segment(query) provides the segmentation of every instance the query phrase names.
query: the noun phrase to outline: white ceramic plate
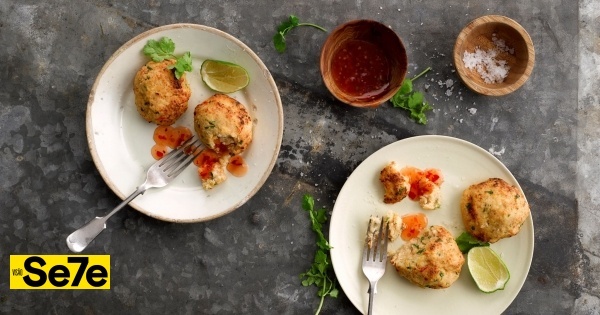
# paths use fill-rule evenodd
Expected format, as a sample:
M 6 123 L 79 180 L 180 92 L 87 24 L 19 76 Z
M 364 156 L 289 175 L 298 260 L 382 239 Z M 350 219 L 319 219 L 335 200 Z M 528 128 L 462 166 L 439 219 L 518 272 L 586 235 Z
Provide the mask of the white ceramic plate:
M 152 136 L 156 125 L 147 123 L 136 111 L 132 86 L 135 73 L 149 60 L 141 51 L 149 39 L 171 38 L 175 42 L 176 56 L 190 50 L 193 60 L 193 71 L 187 73 L 192 93 L 187 112 L 173 125 L 189 127 L 193 132 L 193 111 L 196 105 L 214 94 L 201 80 L 199 70 L 204 59 L 216 59 L 232 62 L 242 66 L 248 71 L 251 80 L 246 88 L 230 95 L 245 105 L 254 121 L 254 131 L 253 142 L 243 156 L 249 166 L 248 173 L 242 177 L 229 176 L 225 182 L 210 191 L 203 190 L 195 167 L 190 165 L 183 174 L 165 188 L 150 190 L 130 203 L 132 207 L 154 218 L 174 222 L 195 222 L 208 220 L 231 212 L 243 204 L 258 191 L 269 175 L 277 158 L 282 140 L 283 126 L 283 110 L 277 87 L 267 68 L 252 50 L 231 35 L 210 27 L 192 24 L 175 24 L 156 28 L 139 35 L 129 41 L 116 51 L 103 67 L 93 86 L 88 103 L 86 125 L 89 147 L 96 166 L 109 187 L 121 198 L 127 197 L 143 182 L 146 170 L 154 161 L 150 153 L 153 142 Z
M 462 192 L 469 186 L 492 177 L 501 178 L 521 189 L 513 175 L 499 160 L 478 146 L 459 139 L 442 136 L 418 136 L 393 143 L 375 152 L 356 168 L 344 185 L 336 201 L 331 218 L 330 229 L 331 256 L 336 276 L 344 292 L 358 309 L 365 314 L 368 304 L 368 282 L 361 270 L 362 247 L 370 214 L 383 216 L 391 209 L 401 214 L 421 212 L 426 213 L 430 224 L 443 225 L 456 237 L 464 231 L 459 206 Z M 388 263 L 385 276 L 378 282 L 378 293 L 375 297 L 374 314 L 499 314 L 507 308 L 518 294 L 527 276 L 533 255 L 534 239 L 533 221 L 530 216 L 523 225 L 520 233 L 511 238 L 501 240 L 490 246 L 502 257 L 510 272 L 511 277 L 504 290 L 489 294 L 480 292 L 473 281 L 465 264 L 458 280 L 448 289 L 425 289 L 417 287 L 398 275 L 393 267 Z M 446 180 L 441 186 L 442 196 L 442 208 L 435 210 L 421 210 L 417 202 L 406 199 L 394 205 L 383 204 L 383 188 L 379 181 L 379 173 L 392 160 L 402 166 L 413 166 L 421 168 L 440 168 Z M 396 250 L 404 242 L 400 239 L 389 245 L 389 250 Z

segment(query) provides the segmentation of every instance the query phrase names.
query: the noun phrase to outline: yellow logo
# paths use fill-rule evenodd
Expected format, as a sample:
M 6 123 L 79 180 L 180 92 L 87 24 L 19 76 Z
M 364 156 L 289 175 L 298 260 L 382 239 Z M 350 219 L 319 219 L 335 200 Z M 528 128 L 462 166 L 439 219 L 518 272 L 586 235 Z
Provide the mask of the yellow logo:
M 110 289 L 110 255 L 10 255 L 10 289 Z

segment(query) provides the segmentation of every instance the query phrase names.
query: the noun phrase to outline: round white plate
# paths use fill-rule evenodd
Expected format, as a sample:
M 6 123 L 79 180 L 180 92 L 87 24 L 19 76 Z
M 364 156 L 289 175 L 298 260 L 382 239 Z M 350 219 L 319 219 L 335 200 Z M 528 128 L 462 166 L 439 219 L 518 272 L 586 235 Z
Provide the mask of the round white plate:
M 501 178 L 521 189 L 515 178 L 501 162 L 480 147 L 459 139 L 442 136 L 418 136 L 395 142 L 375 152 L 357 167 L 345 183 L 334 205 L 330 226 L 331 257 L 336 276 L 343 290 L 358 310 L 365 313 L 368 305 L 368 282 L 361 270 L 362 249 L 370 214 L 384 216 L 390 209 L 402 214 L 421 212 L 426 214 L 430 225 L 443 225 L 456 237 L 464 231 L 459 207 L 462 192 L 469 186 L 492 177 Z M 378 293 L 374 298 L 374 314 L 499 314 L 507 308 L 518 294 L 527 276 L 532 259 L 534 244 L 533 220 L 530 216 L 523 225 L 520 233 L 511 238 L 501 240 L 491 246 L 502 258 L 510 271 L 511 277 L 504 290 L 488 294 L 479 291 L 473 281 L 465 264 L 458 280 L 448 289 L 424 289 L 410 283 L 396 272 L 389 262 L 385 274 L 378 284 Z M 442 195 L 442 207 L 436 210 L 421 210 L 417 202 L 406 199 L 396 204 L 390 205 L 383 203 L 383 188 L 379 180 L 379 173 L 391 160 L 402 166 L 414 166 L 420 168 L 439 168 L 446 179 L 441 187 Z M 400 239 L 389 245 L 390 252 L 396 250 L 404 242 Z
M 217 59 L 239 64 L 247 70 L 250 76 L 250 82 L 247 88 L 229 95 L 245 105 L 254 121 L 254 131 L 253 142 L 243 156 L 249 166 L 248 173 L 242 177 L 229 176 L 225 182 L 210 191 L 203 190 L 197 174 L 197 168 L 192 165 L 172 183 L 163 188 L 150 190 L 135 199 L 130 206 L 154 218 L 174 222 L 195 222 L 209 220 L 235 210 L 255 194 L 267 179 L 278 156 L 283 134 L 283 110 L 277 87 L 268 69 L 251 49 L 231 35 L 210 27 L 192 24 L 175 24 L 156 28 L 140 34 L 126 43 L 114 53 L 101 70 L 93 86 L 88 103 L 86 126 L 89 147 L 96 166 L 110 188 L 123 199 L 133 192 L 144 180 L 146 170 L 154 161 L 150 152 L 153 143 L 153 132 L 156 126 L 147 122 L 138 114 L 134 103 L 133 80 L 136 73 L 149 59 L 141 51 L 149 39 L 171 38 L 175 44 L 175 56 L 190 51 L 193 59 L 193 71 L 187 73 L 192 93 L 187 111 L 173 126 L 187 126 L 193 133 L 193 111 L 195 106 L 215 93 L 206 87 L 200 77 L 199 69 L 204 59 Z

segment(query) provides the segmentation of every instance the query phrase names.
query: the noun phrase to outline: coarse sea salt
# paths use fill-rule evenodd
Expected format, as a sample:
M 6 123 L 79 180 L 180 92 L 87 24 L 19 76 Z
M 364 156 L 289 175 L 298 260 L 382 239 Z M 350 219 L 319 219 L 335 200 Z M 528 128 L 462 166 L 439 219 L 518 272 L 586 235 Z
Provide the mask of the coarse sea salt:
M 496 37 L 496 33 L 492 35 L 492 40 L 495 45 L 495 47 L 485 51 L 477 47 L 473 53 L 465 51 L 463 55 L 463 62 L 466 68 L 471 70 L 475 69 L 483 80 L 488 84 L 501 83 L 508 75 L 510 68 L 506 60 L 497 59 L 497 57 L 500 52 L 507 52 L 514 55 L 514 48 L 507 46 L 504 40 Z

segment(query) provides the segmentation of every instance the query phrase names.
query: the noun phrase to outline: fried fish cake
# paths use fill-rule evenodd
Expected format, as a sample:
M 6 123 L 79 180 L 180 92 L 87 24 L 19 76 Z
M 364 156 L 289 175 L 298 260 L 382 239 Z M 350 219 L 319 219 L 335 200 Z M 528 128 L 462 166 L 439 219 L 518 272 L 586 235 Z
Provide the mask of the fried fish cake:
M 135 75 L 133 87 L 135 98 L 135 103 L 138 112 L 146 121 L 160 125 L 172 125 L 187 109 L 188 105 L 188 101 L 191 95 L 191 90 L 184 73 L 179 80 L 176 78 L 170 66 L 175 64 L 175 60 L 167 59 L 161 62 L 150 61 L 139 70 Z
M 519 189 L 498 178 L 491 178 L 483 182 L 468 187 L 463 193 L 460 206 L 463 222 L 468 233 L 482 241 L 493 243 L 503 238 L 507 238 L 515 235 L 519 232 L 522 225 L 526 219 L 530 214 L 530 209 L 525 197 L 521 193 Z
M 411 188 L 411 185 L 409 177 L 402 174 L 400 167 L 393 161 L 385 166 L 380 173 L 379 181 L 383 184 L 384 188 L 384 203 L 391 204 L 399 202 L 405 198 L 408 194 Z
M 395 268 L 400 275 L 404 277 L 412 283 L 422 287 L 437 289 L 446 288 L 450 287 L 458 278 L 465 260 L 452 235 L 449 231 L 442 226 L 434 225 L 428 228 L 423 230 L 419 236 L 410 240 L 402 246 L 394 253 L 389 258 L 390 262 Z
M 194 113 L 194 127 L 201 141 L 208 147 L 221 154 L 226 153 L 233 155 L 242 153 L 248 147 L 252 140 L 253 134 L 253 126 L 251 117 L 245 107 L 238 101 L 224 94 L 216 94 L 196 106 Z

